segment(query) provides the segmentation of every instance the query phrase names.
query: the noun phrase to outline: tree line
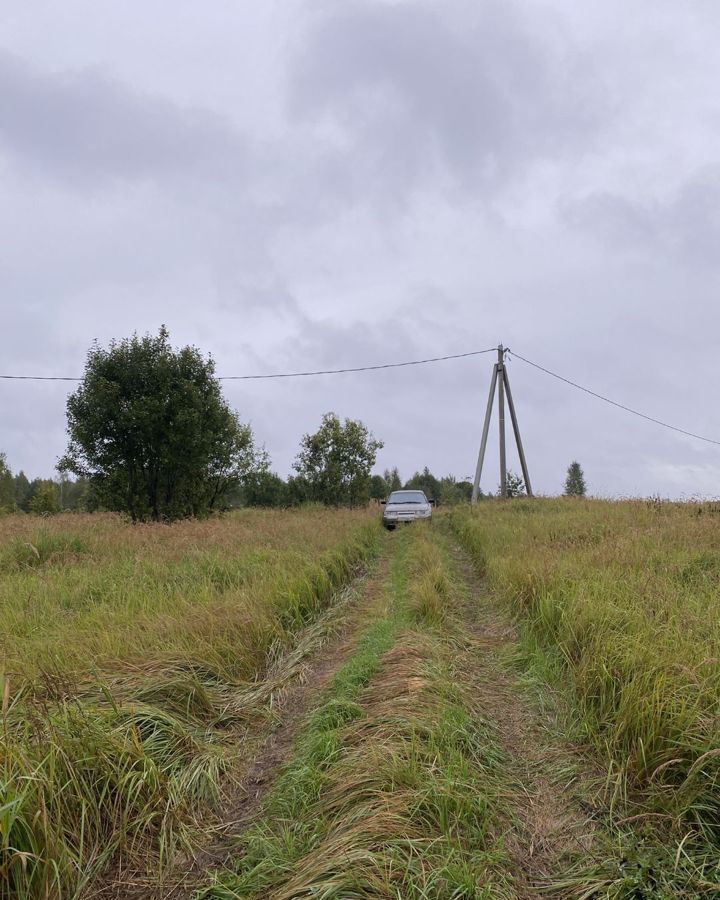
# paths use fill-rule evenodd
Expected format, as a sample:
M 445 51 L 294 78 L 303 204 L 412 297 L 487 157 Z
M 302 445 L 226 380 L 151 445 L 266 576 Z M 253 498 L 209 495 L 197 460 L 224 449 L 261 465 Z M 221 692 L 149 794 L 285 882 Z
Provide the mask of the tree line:
M 258 444 L 249 424 L 243 423 L 223 398 L 213 359 L 191 346 L 174 349 L 164 325 L 156 335 L 133 336 L 102 347 L 96 342 L 88 353 L 82 380 L 67 402 L 68 446 L 58 466 L 61 481 L 43 480 L 29 483 L 24 473 L 12 474 L 3 455 L 0 471 L 0 509 L 20 509 L 30 512 L 51 513 L 63 508 L 103 509 L 125 513 L 134 521 L 170 521 L 191 516 L 202 517 L 234 505 L 294 505 L 308 501 L 340 506 L 365 504 L 371 496 L 371 472 L 382 444 L 362 422 L 340 418 L 333 412 L 325 414 L 318 430 L 302 438 L 292 477 L 284 481 L 271 471 L 268 453 Z
M 75 510 L 92 511 L 92 505 L 88 496 L 88 485 L 85 479 L 72 480 L 67 478 L 53 479 L 34 478 L 31 481 L 21 469 L 16 475 L 11 472 L 5 453 L 0 453 L 0 511 L 18 511 L 42 514 L 49 514 L 67 510 Z
M 468 480 L 458 481 L 452 475 L 436 478 L 426 466 L 403 484 L 397 468 L 371 476 L 378 450 L 384 446 L 361 421 L 338 417 L 333 411 L 324 415 L 317 431 L 303 436 L 293 467 L 294 474 L 285 481 L 272 471 L 267 451 L 258 445 L 249 424 L 243 423 L 223 398 L 213 359 L 191 346 L 174 349 L 164 325 L 157 335 L 134 336 L 102 347 L 95 343 L 88 352 L 83 378 L 67 402 L 68 446 L 58 465 L 60 480 L 28 479 L 22 471 L 13 476 L 4 455 L 0 454 L 0 509 L 50 514 L 65 509 L 122 511 L 134 521 L 171 521 L 181 518 L 206 516 L 215 511 L 241 505 L 283 507 L 313 502 L 336 506 L 360 506 L 372 499 L 381 500 L 400 487 L 423 490 L 431 501 L 448 504 L 470 500 L 472 485 Z M 577 462 L 568 471 L 567 493 L 585 493 L 584 481 Z M 523 480 L 509 472 L 508 485 L 511 497 L 524 494 Z
M 439 504 L 448 505 L 469 501 L 472 493 L 472 482 L 460 481 L 451 475 L 438 478 L 426 467 L 403 482 L 396 467 L 360 480 L 345 491 L 342 485 L 320 484 L 301 473 L 283 479 L 267 466 L 256 469 L 231 488 L 224 497 L 219 509 L 229 509 L 243 507 L 288 508 L 311 502 L 337 506 L 352 505 L 351 493 L 355 493 L 355 505 L 363 505 L 371 500 L 384 501 L 394 490 L 409 489 L 423 490 L 428 498 Z M 0 452 L 0 512 L 16 511 L 48 515 L 64 511 L 94 512 L 105 508 L 88 478 L 28 479 L 23 470 L 14 475 L 7 464 L 6 456 Z
M 286 507 L 298 505 L 305 502 L 320 502 L 329 505 L 350 505 L 335 488 L 318 491 L 316 487 L 305 475 L 299 474 L 284 480 L 272 472 L 264 472 L 249 478 L 230 499 L 234 505 L 243 506 Z M 469 501 L 472 493 L 472 483 L 468 481 L 458 481 L 452 474 L 438 478 L 431 473 L 427 467 L 403 482 L 396 466 L 381 473 L 370 475 L 358 496 L 359 506 L 371 500 L 384 501 L 394 490 L 409 489 L 423 490 L 427 497 L 439 504 L 447 505 Z

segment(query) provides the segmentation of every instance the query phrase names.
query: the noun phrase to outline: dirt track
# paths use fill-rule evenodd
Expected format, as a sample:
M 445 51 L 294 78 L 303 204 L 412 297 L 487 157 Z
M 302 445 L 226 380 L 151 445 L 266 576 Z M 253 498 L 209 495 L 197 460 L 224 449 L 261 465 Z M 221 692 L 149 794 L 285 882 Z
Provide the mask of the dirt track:
M 464 596 L 461 613 L 466 642 L 456 661 L 463 680 L 472 686 L 476 713 L 492 722 L 507 760 L 509 792 L 503 829 L 505 845 L 512 861 L 515 896 L 524 900 L 548 895 L 548 888 L 576 860 L 593 854 L 595 806 L 589 800 L 596 773 L 576 749 L 558 739 L 550 716 L 542 711 L 528 687 L 520 685 L 511 659 L 518 649 L 517 635 L 509 616 L 495 604 L 462 549 L 442 530 L 433 530 L 435 541 L 444 548 Z M 352 585 L 350 596 L 327 613 L 327 620 L 310 627 L 309 631 L 326 629 L 331 635 L 315 641 L 306 656 L 289 667 L 290 675 L 281 685 L 273 684 L 267 692 L 271 718 L 261 719 L 245 740 L 247 753 L 209 838 L 192 860 L 180 860 L 162 884 L 134 875 L 121 875 L 88 897 L 107 899 L 134 898 L 153 900 L 189 900 L 197 888 L 207 883 L 208 873 L 231 862 L 233 839 L 254 821 L 281 768 L 290 760 L 297 737 L 309 713 L 318 706 L 334 675 L 351 654 L 362 630 L 388 601 L 388 572 L 397 539 L 388 535 L 384 553 L 375 571 Z
M 230 838 L 250 822 L 281 768 L 289 759 L 295 739 L 307 715 L 316 705 L 337 670 L 352 651 L 357 635 L 383 597 L 383 584 L 389 565 L 388 547 L 371 573 L 360 576 L 344 593 L 346 597 L 308 630 L 306 643 L 311 646 L 308 655 L 292 661 L 280 685 L 275 678 L 268 684 L 266 708 L 243 740 L 247 750 L 231 785 L 226 793 L 219 819 L 212 823 L 211 836 L 191 860 L 181 858 L 161 883 L 136 872 L 118 872 L 84 895 L 91 900 L 188 900 L 207 875 L 208 870 L 222 866 L 230 852 Z

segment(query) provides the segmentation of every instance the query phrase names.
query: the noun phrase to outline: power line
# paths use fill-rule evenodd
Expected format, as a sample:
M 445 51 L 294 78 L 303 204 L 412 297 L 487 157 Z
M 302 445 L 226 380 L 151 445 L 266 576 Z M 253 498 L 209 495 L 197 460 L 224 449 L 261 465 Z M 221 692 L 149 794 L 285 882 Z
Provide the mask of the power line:
M 495 351 L 496 347 L 484 350 L 480 350 L 432 358 L 395 363 L 328 370 L 322 370 L 301 372 L 258 375 L 221 376 L 219 380 L 254 380 L 288 378 L 361 372 L 420 365 L 475 356 Z
M 496 347 L 486 349 L 423 359 L 391 363 L 334 369 L 305 371 L 299 372 L 219 376 L 218 380 L 232 381 L 247 380 L 267 380 L 332 375 L 373 371 L 422 365 L 477 356 L 496 351 Z M 534 368 L 610 405 L 662 427 L 695 439 L 718 446 L 720 441 L 708 438 L 673 425 L 648 415 L 611 399 L 550 370 L 512 350 L 506 352 Z M 0 375 L 0 380 L 79 382 L 83 378 L 70 376 Z
M 483 350 L 479 350 L 463 353 L 424 359 L 392 363 L 336 369 L 283 373 L 259 374 L 227 376 L 219 376 L 217 380 L 259 380 L 302 377 L 362 372 L 421 365 L 476 356 L 495 351 L 496 347 Z M 11 375 L 0 375 L 0 379 L 7 380 L 56 381 L 76 382 L 83 380 L 79 377 Z
M 0 379 L 7 380 L 19 380 L 42 381 L 59 381 L 74 382 L 82 380 L 81 378 L 77 377 L 53 376 L 38 376 L 16 375 L 0 375 Z
M 720 441 L 708 438 L 675 426 L 638 411 L 602 395 L 554 372 L 528 359 L 509 349 L 510 355 L 539 370 L 573 387 L 615 407 L 670 430 L 707 443 L 720 446 Z

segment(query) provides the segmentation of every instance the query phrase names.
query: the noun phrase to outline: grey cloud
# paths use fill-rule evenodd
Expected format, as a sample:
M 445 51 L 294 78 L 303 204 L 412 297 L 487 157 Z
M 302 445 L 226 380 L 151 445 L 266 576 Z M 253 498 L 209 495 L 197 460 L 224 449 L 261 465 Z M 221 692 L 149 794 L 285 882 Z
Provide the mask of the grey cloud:
M 651 211 L 636 204 L 624 197 L 608 192 L 597 192 L 580 199 L 566 200 L 561 201 L 558 206 L 561 221 L 569 228 L 585 232 L 615 246 L 629 248 L 644 245 L 655 239 L 657 232 L 656 224 Z
M 481 372 L 483 386 L 485 370 L 490 371 L 490 357 L 467 361 L 334 376 L 322 376 L 275 382 L 224 383 L 225 389 L 236 405 L 258 426 L 258 434 L 272 453 L 274 464 L 281 473 L 289 472 L 301 435 L 316 428 L 323 413 L 334 409 L 339 415 L 362 419 L 386 445 L 378 460 L 378 467 L 400 465 L 406 477 L 426 465 L 438 471 L 454 470 L 458 478 L 467 475 L 477 448 L 476 410 L 472 407 L 460 409 L 447 398 L 475 395 L 475 387 L 468 388 L 468 374 Z M 279 343 L 271 359 L 260 362 L 261 371 L 290 371 L 304 368 L 311 359 L 314 367 L 325 368 L 394 362 L 421 357 L 428 349 L 426 328 L 431 317 L 423 316 L 416 324 L 400 312 L 369 322 L 348 324 L 328 319 L 308 319 L 301 331 Z M 464 437 L 450 449 L 434 437 L 459 433 Z M 442 314 L 432 318 L 440 338 L 442 334 Z
M 347 176 L 382 184 L 382 189 L 401 194 L 431 175 L 444 174 L 463 186 L 501 182 L 511 173 L 531 160 L 570 153 L 575 145 L 586 143 L 597 127 L 600 95 L 596 80 L 550 17 L 541 25 L 530 16 L 520 17 L 513 4 L 496 2 L 433 4 L 429 2 L 393 4 L 376 2 L 332 4 L 313 27 L 293 73 L 291 109 L 297 120 L 331 124 L 341 132 L 339 155 L 346 144 L 352 162 Z M 586 102 L 592 93 L 595 104 Z
M 717 269 L 720 262 L 717 252 L 720 241 L 720 168 L 712 167 L 687 177 L 678 188 L 664 195 L 646 199 L 610 192 L 596 191 L 582 197 L 563 200 L 559 205 L 560 218 L 565 226 L 592 236 L 614 251 L 623 254 L 653 254 L 658 258 L 670 255 L 679 262 L 694 266 L 698 264 Z
M 711 92 L 719 71 L 709 22 L 680 4 L 641 2 L 631 9 L 619 0 L 296 0 L 275 4 L 218 4 L 212 14 L 188 1 L 173 22 L 173 45 L 168 45 L 167 3 L 131 6 L 68 0 L 51 28 L 39 30 L 33 4 L 7 0 L 3 43 L 23 57 L 0 56 L 0 286 L 6 373 L 76 374 L 89 344 L 168 324 L 175 344 L 194 343 L 214 355 L 221 375 L 331 368 L 460 352 L 504 341 L 531 359 L 651 415 L 712 437 L 720 434 L 720 416 L 691 383 L 713 386 L 720 376 L 711 341 L 720 324 L 717 298 L 718 186 L 716 148 Z M 326 410 L 364 420 L 386 443 L 378 464 L 469 475 L 476 459 L 492 356 L 435 365 L 337 377 L 222 383 L 228 398 L 253 425 L 281 474 L 289 470 L 301 434 L 315 427 Z M 572 457 L 582 461 L 593 491 L 682 493 L 690 485 L 717 494 L 716 452 L 600 403 L 515 360 L 511 377 L 535 488 L 556 492 Z M 14 468 L 47 475 L 64 446 L 64 384 L 0 381 L 0 444 Z M 494 429 L 484 488 L 498 485 L 497 433 Z
M 136 92 L 94 68 L 58 73 L 47 73 L 34 68 L 12 55 L 2 52 L 0 56 L 0 147 L 17 164 L 31 169 L 34 173 L 82 184 L 112 179 L 161 178 L 169 174 L 190 170 L 204 170 L 209 177 L 218 178 L 235 172 L 244 165 L 245 149 L 243 142 L 222 117 L 206 110 L 180 107 L 165 99 Z

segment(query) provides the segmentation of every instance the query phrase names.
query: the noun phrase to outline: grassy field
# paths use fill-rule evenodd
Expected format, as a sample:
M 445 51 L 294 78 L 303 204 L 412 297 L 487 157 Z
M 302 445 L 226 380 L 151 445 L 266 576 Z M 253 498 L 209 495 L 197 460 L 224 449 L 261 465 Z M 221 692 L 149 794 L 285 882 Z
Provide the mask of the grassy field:
M 245 677 L 254 671 L 279 627 L 303 622 L 344 577 L 365 549 L 357 528 L 362 518 L 356 513 L 329 514 L 320 510 L 306 513 L 253 511 L 206 522 L 187 522 L 164 527 L 128 525 L 111 516 L 60 516 L 39 521 L 36 517 L 0 517 L 0 613 L 3 623 L 0 647 L 6 672 L 30 678 L 40 672 L 71 678 L 99 667 L 104 670 L 135 665 L 200 662 L 227 678 Z
M 0 763 L 0 891 L 3 896 L 73 896 L 118 856 L 142 855 L 152 847 L 160 867 L 188 840 L 193 823 L 219 800 L 222 775 L 229 772 L 247 721 L 254 713 L 253 685 L 268 664 L 291 646 L 301 631 L 378 551 L 379 524 L 365 513 L 310 510 L 299 512 L 245 512 L 219 519 L 166 526 L 132 526 L 112 516 L 7 517 L 0 520 L 0 576 L 2 736 Z
M 461 589 L 451 569 L 443 546 L 422 523 L 391 537 L 392 561 L 380 613 L 362 634 L 350 659 L 338 670 L 321 705 L 312 713 L 296 744 L 295 751 L 266 800 L 256 823 L 237 837 L 235 867 L 217 873 L 211 885 L 197 894 L 200 900 L 321 897 L 325 900 L 368 898 L 509 900 L 515 896 L 510 860 L 504 851 L 500 818 L 503 792 L 508 789 L 494 729 L 474 699 L 472 678 L 463 665 L 470 657 L 460 613 Z
M 374 513 L 318 510 L 243 512 L 212 521 L 136 527 L 108 515 L 0 518 L 1 720 L 0 757 L 0 897 L 57 898 L 168 896 L 168 885 L 183 886 L 177 898 L 294 900 L 305 897 L 518 900 L 535 897 L 652 900 L 720 896 L 720 508 L 711 505 L 565 500 L 515 500 L 440 511 L 433 521 L 384 534 Z M 281 727 L 289 729 L 287 741 L 263 764 L 262 753 Z M 232 809 L 234 797 L 258 792 L 247 818 Z M 254 764 L 262 770 L 261 788 L 247 780 Z
M 668 850 L 661 879 L 677 886 L 637 896 L 720 896 L 720 782 L 720 509 L 715 505 L 564 500 L 484 504 L 452 513 L 452 526 L 501 603 L 507 604 L 524 628 L 526 646 L 551 682 L 569 692 L 578 712 L 577 726 L 582 739 L 591 745 L 607 771 L 611 800 L 627 812 L 634 828 L 643 827 Z

